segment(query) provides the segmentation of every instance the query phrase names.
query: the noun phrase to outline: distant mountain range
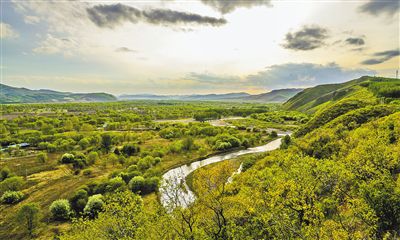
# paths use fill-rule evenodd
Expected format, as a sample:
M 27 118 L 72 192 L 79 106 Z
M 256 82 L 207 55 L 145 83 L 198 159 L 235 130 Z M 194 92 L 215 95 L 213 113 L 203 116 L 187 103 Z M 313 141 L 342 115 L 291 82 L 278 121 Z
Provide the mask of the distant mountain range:
M 227 101 L 260 102 L 279 103 L 284 102 L 303 90 L 304 89 L 284 89 L 274 90 L 270 92 L 254 95 L 243 92 L 236 93 L 216 94 L 207 94 L 201 95 L 197 94 L 189 95 L 163 95 L 145 94 L 123 95 L 119 96 L 118 98 L 113 95 L 105 93 L 80 93 L 62 92 L 43 89 L 37 90 L 33 90 L 25 88 L 20 88 L 8 86 L 9 85 L 0 84 L 0 103 L 33 103 L 56 102 L 99 102 L 123 100 L 171 100 L 194 101 Z
M 43 89 L 39 90 L 33 90 L 25 88 L 18 88 L 0 84 L 0 103 L 33 103 L 56 102 L 94 102 L 115 101 L 118 99 L 114 96 L 106 93 L 79 93 L 61 92 L 50 90 Z
M 218 94 L 192 95 L 162 95 L 144 94 L 122 95 L 118 97 L 121 100 L 174 100 L 197 101 L 238 101 L 261 102 L 284 102 L 303 90 L 304 89 L 280 89 L 278 90 L 274 90 L 270 92 L 259 94 L 253 95 L 243 92 L 236 93 Z

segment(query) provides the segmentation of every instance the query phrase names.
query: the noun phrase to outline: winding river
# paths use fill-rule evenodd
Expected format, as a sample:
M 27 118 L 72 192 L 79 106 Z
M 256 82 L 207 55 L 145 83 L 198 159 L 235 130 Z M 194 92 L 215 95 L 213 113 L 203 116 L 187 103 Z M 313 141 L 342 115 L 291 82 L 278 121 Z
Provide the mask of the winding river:
M 192 172 L 199 168 L 203 167 L 210 164 L 234 158 L 245 154 L 258 153 L 270 151 L 274 150 L 280 147 L 281 141 L 282 138 L 279 138 L 264 145 L 260 146 L 223 154 L 217 155 L 185 165 L 172 169 L 165 173 L 162 177 L 162 182 L 160 188 L 160 200 L 163 206 L 168 209 L 172 209 L 179 206 L 182 207 L 186 207 L 195 200 L 195 196 L 193 192 L 188 187 L 185 180 L 188 175 Z M 280 137 L 291 133 L 284 133 L 278 134 Z

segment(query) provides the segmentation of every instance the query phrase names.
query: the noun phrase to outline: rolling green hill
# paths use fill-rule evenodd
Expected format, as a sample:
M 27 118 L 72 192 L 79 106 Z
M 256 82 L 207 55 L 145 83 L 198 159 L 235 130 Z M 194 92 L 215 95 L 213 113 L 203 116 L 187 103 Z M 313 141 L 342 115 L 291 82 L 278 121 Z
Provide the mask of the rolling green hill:
M 25 88 L 18 88 L 0 84 L 0 103 L 28 103 L 51 102 L 97 102 L 110 101 L 114 101 L 117 99 L 113 95 L 105 93 L 79 93 L 61 92 L 49 90 L 32 90 Z
M 287 101 L 284 105 L 285 108 L 289 110 L 295 110 L 310 113 L 316 113 L 321 106 L 327 106 L 335 103 L 346 97 L 353 96 L 356 98 L 362 95 L 361 98 L 367 98 L 372 101 L 382 97 L 389 98 L 395 98 L 400 96 L 400 80 L 397 79 L 365 76 L 364 77 L 339 84 L 333 84 L 321 85 L 311 88 L 306 89 Z M 363 91 L 367 91 L 364 95 L 359 93 Z
M 312 88 L 306 89 L 287 101 L 283 106 L 289 110 L 295 110 L 313 114 L 313 117 L 300 130 L 295 133 L 295 136 L 301 136 L 311 131 L 320 127 L 336 118 L 354 110 L 361 109 L 369 106 L 373 106 L 387 102 L 395 101 L 400 98 L 400 80 L 391 78 L 371 77 L 361 77 L 361 78 L 340 84 L 321 85 Z

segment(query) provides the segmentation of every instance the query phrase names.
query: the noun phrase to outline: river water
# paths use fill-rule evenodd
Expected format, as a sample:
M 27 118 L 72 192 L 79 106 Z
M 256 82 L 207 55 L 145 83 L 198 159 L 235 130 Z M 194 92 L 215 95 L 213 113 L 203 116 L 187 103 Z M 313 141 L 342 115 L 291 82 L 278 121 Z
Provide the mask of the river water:
M 163 206 L 168 209 L 172 209 L 179 206 L 182 207 L 186 207 L 195 200 L 195 196 L 193 192 L 188 187 L 185 180 L 188 175 L 195 170 L 210 164 L 234 158 L 245 154 L 258 153 L 270 151 L 274 150 L 280 147 L 281 141 L 281 137 L 264 145 L 260 146 L 223 154 L 217 155 L 201 160 L 194 162 L 190 164 L 181 166 L 170 170 L 163 175 L 160 188 L 160 200 Z M 279 134 L 279 136 L 283 136 L 287 134 Z

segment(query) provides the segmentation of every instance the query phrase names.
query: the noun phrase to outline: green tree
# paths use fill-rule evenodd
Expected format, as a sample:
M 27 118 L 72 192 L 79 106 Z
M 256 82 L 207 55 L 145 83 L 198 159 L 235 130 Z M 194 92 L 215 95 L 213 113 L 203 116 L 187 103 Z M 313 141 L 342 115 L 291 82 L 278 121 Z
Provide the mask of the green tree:
M 81 149 L 83 150 L 89 147 L 90 146 L 90 142 L 89 142 L 88 138 L 82 138 L 78 143 Z
M 84 209 L 84 214 L 90 217 L 91 218 L 96 218 L 98 215 L 103 209 L 104 205 L 103 196 L 100 194 L 95 194 L 97 195 L 90 196 L 88 199 L 88 201 Z
M 75 161 L 75 157 L 74 155 L 69 153 L 64 153 L 66 154 L 63 154 L 60 161 L 62 161 L 60 162 L 66 164 L 73 163 Z
M 134 144 L 130 143 L 125 145 L 124 145 L 121 151 L 127 156 L 131 156 L 136 154 L 139 153 L 140 149 L 139 146 L 138 146 Z
M 145 179 L 141 176 L 134 176 L 129 182 L 129 188 L 135 193 L 142 191 L 145 185 Z
M 53 219 L 57 220 L 61 220 L 61 221 L 70 219 L 71 214 L 71 210 L 70 203 L 65 199 L 61 199 L 53 201 L 49 208 L 49 209 L 52 214 Z
M 105 151 L 106 152 L 108 153 L 110 151 L 112 143 L 112 139 L 111 135 L 106 133 L 106 134 L 101 135 L 101 146 Z
M 70 200 L 70 203 L 73 210 L 77 213 L 83 213 L 83 211 L 87 203 L 88 199 L 88 195 L 87 191 L 83 189 L 80 189 L 76 191 Z
M 26 227 L 30 237 L 33 237 L 35 228 L 39 225 L 40 214 L 39 211 L 39 206 L 35 203 L 28 203 L 30 204 L 23 205 L 18 212 L 17 216 L 17 220 Z
M 89 165 L 92 165 L 96 163 L 96 162 L 99 158 L 99 156 L 97 152 L 93 151 L 94 152 L 90 152 L 87 156 L 87 160 Z
M 18 191 L 6 191 L 2 196 L 0 199 L 0 202 L 7 204 L 12 204 L 17 203 L 23 200 L 24 196 L 24 194 L 22 192 Z

